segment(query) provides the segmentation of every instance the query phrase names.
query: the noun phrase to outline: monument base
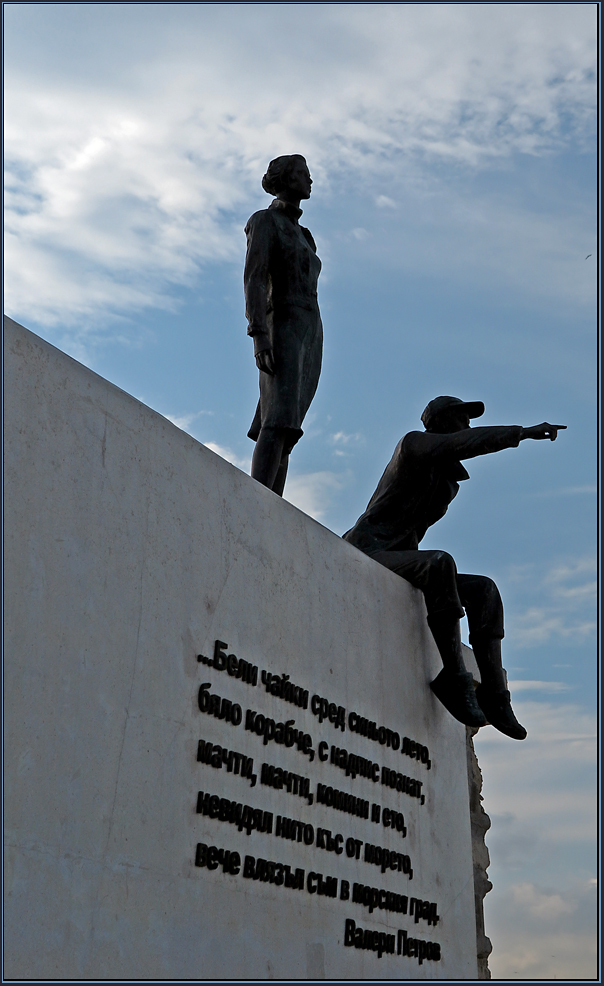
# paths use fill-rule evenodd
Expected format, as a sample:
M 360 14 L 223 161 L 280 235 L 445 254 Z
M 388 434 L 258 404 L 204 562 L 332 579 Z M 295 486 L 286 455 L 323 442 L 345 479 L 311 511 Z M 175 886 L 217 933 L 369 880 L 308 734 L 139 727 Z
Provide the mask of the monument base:
M 421 593 L 270 492 L 160 416 L 12 321 L 5 318 L 6 820 L 5 976 L 10 979 L 488 979 L 481 899 L 488 887 L 479 773 L 466 729 L 449 716 L 429 690 L 441 663 L 428 627 Z

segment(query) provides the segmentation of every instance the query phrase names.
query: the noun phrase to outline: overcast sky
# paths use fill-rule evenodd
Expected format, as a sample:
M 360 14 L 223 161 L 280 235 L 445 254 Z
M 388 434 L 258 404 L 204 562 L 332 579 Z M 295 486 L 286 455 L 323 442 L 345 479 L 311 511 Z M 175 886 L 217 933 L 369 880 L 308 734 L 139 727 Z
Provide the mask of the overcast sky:
M 596 362 L 596 4 L 5 4 L 6 236 L 5 311 L 141 400 L 247 471 L 253 445 L 245 436 L 257 402 L 257 375 L 244 317 L 242 273 L 247 218 L 270 201 L 259 184 L 270 158 L 287 152 L 306 155 L 315 184 L 302 221 L 313 231 L 323 263 L 319 296 L 325 331 L 325 360 L 319 389 L 292 460 L 285 496 L 340 535 L 361 514 L 400 436 L 416 427 L 426 402 L 441 393 L 486 401 L 484 423 L 529 425 L 546 420 L 569 425 L 556 442 L 532 443 L 469 463 L 471 480 L 421 546 L 448 549 L 461 569 L 494 576 L 506 603 L 505 661 L 519 718 L 529 729 L 529 740 L 518 744 L 487 728 L 475 741 L 484 775 L 494 890 L 486 900 L 487 932 L 493 940 L 492 975 L 511 978 L 594 977 Z

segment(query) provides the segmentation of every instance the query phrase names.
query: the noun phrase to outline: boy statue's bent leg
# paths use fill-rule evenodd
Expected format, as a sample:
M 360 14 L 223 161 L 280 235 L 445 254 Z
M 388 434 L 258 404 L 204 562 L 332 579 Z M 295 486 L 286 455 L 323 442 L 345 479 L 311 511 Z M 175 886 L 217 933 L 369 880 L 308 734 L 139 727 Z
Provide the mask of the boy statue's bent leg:
M 526 738 L 527 732 L 514 715 L 501 656 L 501 641 L 504 635 L 502 601 L 496 585 L 491 579 L 483 576 L 457 574 L 457 584 L 460 598 L 465 608 L 469 626 L 469 639 L 481 674 L 481 682 L 476 691 L 477 700 L 489 723 L 506 735 L 519 740 Z
M 472 677 L 464 666 L 460 632 L 460 619 L 465 613 L 459 597 L 456 581 L 457 572 L 453 558 L 445 552 L 434 550 L 409 550 L 405 551 L 380 551 L 370 555 L 378 562 L 398 574 L 424 593 L 428 614 L 428 622 L 443 662 L 443 669 L 430 686 L 440 701 L 456 719 L 464 724 L 475 727 L 486 725 L 486 719 L 476 699 Z

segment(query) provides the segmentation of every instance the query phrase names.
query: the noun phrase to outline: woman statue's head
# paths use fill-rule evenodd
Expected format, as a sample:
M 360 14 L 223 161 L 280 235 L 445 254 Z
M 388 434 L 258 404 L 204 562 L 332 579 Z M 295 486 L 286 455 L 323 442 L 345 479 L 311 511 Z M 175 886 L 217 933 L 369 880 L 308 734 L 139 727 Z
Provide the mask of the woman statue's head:
M 279 156 L 270 162 L 267 171 L 262 180 L 262 187 L 269 194 L 288 200 L 309 199 L 311 192 L 312 179 L 305 159 L 301 154 Z

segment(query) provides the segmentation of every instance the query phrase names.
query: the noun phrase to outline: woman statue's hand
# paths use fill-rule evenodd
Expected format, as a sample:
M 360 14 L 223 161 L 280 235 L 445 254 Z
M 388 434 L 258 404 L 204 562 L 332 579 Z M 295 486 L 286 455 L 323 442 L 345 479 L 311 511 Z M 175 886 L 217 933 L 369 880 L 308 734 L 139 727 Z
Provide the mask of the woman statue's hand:
M 260 352 L 255 356 L 256 364 L 259 370 L 273 376 L 275 372 L 273 354 L 271 349 L 267 349 Z

